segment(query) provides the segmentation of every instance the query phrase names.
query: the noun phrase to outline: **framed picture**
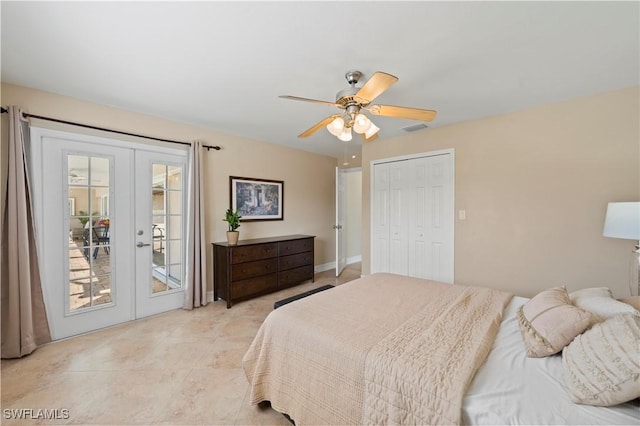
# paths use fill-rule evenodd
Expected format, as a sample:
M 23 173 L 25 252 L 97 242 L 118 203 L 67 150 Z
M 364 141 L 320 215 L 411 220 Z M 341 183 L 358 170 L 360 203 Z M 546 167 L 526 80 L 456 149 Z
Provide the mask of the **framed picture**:
M 237 209 L 242 217 L 240 221 L 279 220 L 283 220 L 284 194 L 284 182 L 280 181 L 240 177 L 230 176 L 230 208 L 235 211 Z

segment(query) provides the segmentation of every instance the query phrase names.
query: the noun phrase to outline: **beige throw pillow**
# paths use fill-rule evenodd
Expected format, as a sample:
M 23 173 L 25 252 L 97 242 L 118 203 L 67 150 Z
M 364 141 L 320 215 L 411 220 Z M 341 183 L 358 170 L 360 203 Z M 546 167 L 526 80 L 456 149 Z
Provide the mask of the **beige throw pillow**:
M 619 404 L 640 397 L 640 318 L 631 314 L 624 314 L 609 319 L 596 325 L 578 337 L 567 347 L 563 351 L 563 366 L 567 390 L 573 402 L 584 404 L 600 406 L 609 406 Z
M 541 292 L 519 308 L 517 315 L 528 357 L 545 357 L 556 353 L 560 351 L 589 326 L 591 317 L 590 313 L 572 305 L 565 287 L 556 287 Z
M 614 299 L 610 289 L 606 287 L 600 287 L 596 288 L 588 288 L 576 291 L 569 294 L 571 302 L 576 306 L 595 315 L 592 319 L 592 324 L 598 323 L 615 316 L 625 313 L 640 315 L 640 314 L 633 306 Z

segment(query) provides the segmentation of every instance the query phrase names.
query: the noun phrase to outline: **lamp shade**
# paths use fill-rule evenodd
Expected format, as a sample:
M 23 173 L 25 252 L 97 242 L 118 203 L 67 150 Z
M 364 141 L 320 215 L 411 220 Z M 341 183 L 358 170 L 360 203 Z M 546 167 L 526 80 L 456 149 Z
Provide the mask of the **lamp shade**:
M 608 204 L 604 226 L 603 235 L 607 237 L 636 240 L 640 240 L 640 202 L 612 202 Z

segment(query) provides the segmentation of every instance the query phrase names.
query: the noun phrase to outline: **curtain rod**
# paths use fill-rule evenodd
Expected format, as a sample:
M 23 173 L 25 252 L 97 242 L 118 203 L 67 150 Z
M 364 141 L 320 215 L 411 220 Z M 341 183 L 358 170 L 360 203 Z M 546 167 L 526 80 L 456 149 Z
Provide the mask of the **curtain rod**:
M 110 132 L 125 135 L 149 139 L 158 141 L 191 146 L 191 143 L 160 138 L 121 131 L 89 125 L 42 116 L 27 113 L 23 113 L 23 116 L 27 118 L 34 118 L 65 124 L 73 125 L 91 129 Z M 220 146 L 203 145 L 208 151 L 212 149 L 217 150 L 221 150 Z M 6 113 L 9 111 L 5 108 L 0 106 L 0 113 Z

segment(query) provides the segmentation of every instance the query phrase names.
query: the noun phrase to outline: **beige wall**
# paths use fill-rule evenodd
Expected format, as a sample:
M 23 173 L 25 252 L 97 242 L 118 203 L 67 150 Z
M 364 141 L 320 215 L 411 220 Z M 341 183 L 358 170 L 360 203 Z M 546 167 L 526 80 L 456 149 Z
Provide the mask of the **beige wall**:
M 205 152 L 205 180 L 207 184 L 205 196 L 206 234 L 208 242 L 225 240 L 226 223 L 221 220 L 229 204 L 229 175 L 280 180 L 284 181 L 284 221 L 242 223 L 240 230 L 242 239 L 294 234 L 310 234 L 316 236 L 316 265 L 332 262 L 335 257 L 333 226 L 335 207 L 334 182 L 336 159 L 289 148 L 225 134 L 204 128 L 113 108 L 14 85 L 2 84 L 1 101 L 2 106 L 19 105 L 25 112 L 134 133 L 182 141 L 201 140 L 208 144 L 221 146 L 222 150 Z M 70 127 L 65 130 L 96 134 L 96 132 Z M 3 169 L 6 162 L 6 152 L 2 151 Z M 114 134 L 106 133 L 108 137 L 125 139 Z M 211 270 L 207 281 L 211 288 Z M 211 259 L 210 244 L 207 258 Z M 6 125 L 6 118 L 2 119 L 2 126 Z
M 455 282 L 510 290 L 520 295 L 530 296 L 547 287 L 564 284 L 570 289 L 604 285 L 611 287 L 618 297 L 627 293 L 627 260 L 634 242 L 601 237 L 607 201 L 636 201 L 640 199 L 640 129 L 639 87 L 533 108 L 506 115 L 423 131 L 397 138 L 365 144 L 362 150 L 362 241 L 363 273 L 369 273 L 370 232 L 369 228 L 370 160 L 449 148 L 455 148 L 456 210 L 466 209 L 467 220 L 455 222 Z M 316 265 L 333 261 L 334 181 L 335 159 L 221 133 L 195 126 L 130 112 L 12 85 L 2 84 L 1 101 L 3 106 L 18 105 L 28 112 L 136 133 L 178 140 L 198 139 L 222 146 L 224 150 L 206 153 L 205 178 L 211 184 L 206 193 L 206 236 L 211 241 L 223 240 L 226 227 L 221 218 L 228 205 L 229 175 L 285 180 L 285 221 L 279 222 L 242 223 L 241 239 L 303 232 L 316 235 Z M 2 170 L 6 167 L 6 145 L 2 143 Z M 5 113 L 2 118 L 3 129 L 7 122 Z
M 640 127 L 639 88 L 635 87 L 589 97 L 537 107 L 510 114 L 428 130 L 389 140 L 380 140 L 363 145 L 363 274 L 370 272 L 370 161 L 378 159 L 450 148 L 455 148 L 455 210 L 466 210 L 466 221 L 455 219 L 455 281 L 462 284 L 487 286 L 511 291 L 526 297 L 551 286 L 566 285 L 569 290 L 593 286 L 609 286 L 616 296 L 628 295 L 628 261 L 635 242 L 602 237 L 607 201 L 640 201 Z

